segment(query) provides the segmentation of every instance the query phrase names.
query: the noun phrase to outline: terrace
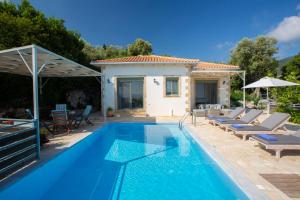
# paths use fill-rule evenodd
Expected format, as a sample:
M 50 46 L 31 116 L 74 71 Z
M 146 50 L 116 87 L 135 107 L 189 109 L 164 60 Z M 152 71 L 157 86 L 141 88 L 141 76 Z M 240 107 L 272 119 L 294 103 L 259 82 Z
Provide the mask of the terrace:
M 288 151 L 284 153 L 282 158 L 278 159 L 269 152 L 259 147 L 257 143 L 253 141 L 244 141 L 239 138 L 216 127 L 210 125 L 206 119 L 202 118 L 198 118 L 196 126 L 191 123 L 191 119 L 187 119 L 184 126 L 192 133 L 194 137 L 201 145 L 230 176 L 242 185 L 246 185 L 250 183 L 255 185 L 257 189 L 263 192 L 270 199 L 298 199 L 300 198 L 297 174 L 300 174 L 300 159 L 299 152 L 295 151 Z M 95 126 L 84 126 L 73 133 L 68 135 L 63 135 L 50 139 L 50 143 L 44 146 L 41 150 L 41 160 L 33 163 L 26 168 L 18 172 L 12 176 L 1 182 L 0 186 L 4 186 L 16 180 L 21 178 L 35 168 L 50 160 L 57 155 L 83 139 L 89 135 L 94 131 L 103 125 L 103 119 L 99 117 L 100 113 L 96 113 L 92 115 L 91 119 Z M 175 117 L 158 117 L 154 118 L 146 117 L 134 117 L 123 116 L 119 117 L 106 118 L 108 122 L 119 122 L 130 121 L 134 122 L 141 121 L 145 121 L 163 123 L 177 123 L 179 119 Z M 287 127 L 290 131 L 294 131 L 300 128 L 300 127 L 289 123 Z M 261 121 L 268 115 L 264 114 L 258 119 Z M 251 190 L 251 187 L 247 189 Z
M 285 151 L 282 158 L 279 159 L 271 155 L 272 153 L 259 148 L 257 143 L 253 141 L 244 141 L 235 136 L 209 124 L 207 119 L 202 117 L 198 118 L 196 125 L 191 123 L 192 119 L 189 117 L 185 121 L 184 126 L 210 157 L 214 159 L 230 178 L 243 188 L 247 193 L 254 194 L 257 190 L 265 194 L 267 198 L 274 199 L 296 199 L 300 198 L 299 188 L 300 160 L 299 152 L 295 151 Z M 100 74 L 63 58 L 39 47 L 31 46 L 25 48 L 2 52 L 7 55 L 0 60 L 2 65 L 1 72 L 33 76 L 34 93 L 34 110 L 38 110 L 38 74 L 45 77 L 100 76 Z M 29 163 L 25 167 L 20 169 L 1 181 L 0 187 L 4 187 L 22 178 L 49 161 L 53 160 L 56 156 L 60 154 L 88 136 L 103 126 L 106 122 L 139 122 L 176 123 L 181 119 L 177 117 L 159 117 L 133 116 L 121 116 L 106 118 L 101 116 L 99 112 L 93 113 L 90 119 L 94 126 L 82 125 L 79 129 L 73 130 L 71 134 L 65 134 L 53 137 L 50 137 L 50 142 L 46 144 L 40 149 L 39 142 L 39 113 L 35 111 L 34 119 L 29 122 L 34 123 L 36 152 L 33 154 L 39 159 Z M 300 128 L 300 127 L 292 124 L 286 124 L 288 131 L 294 131 Z M 261 122 L 268 115 L 263 113 L 258 120 Z M 34 60 L 44 64 L 37 65 Z M 20 70 L 20 66 L 27 67 Z M 7 61 L 14 63 L 9 65 Z

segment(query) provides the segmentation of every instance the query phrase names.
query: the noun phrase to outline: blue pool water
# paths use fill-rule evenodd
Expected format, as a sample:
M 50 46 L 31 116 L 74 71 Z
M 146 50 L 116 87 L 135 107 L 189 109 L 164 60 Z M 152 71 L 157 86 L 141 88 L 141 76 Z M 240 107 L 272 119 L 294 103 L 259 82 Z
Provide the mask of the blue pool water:
M 93 199 L 97 200 L 114 199 L 186 199 L 248 199 L 244 193 L 237 187 L 217 165 L 193 140 L 187 132 L 183 132 L 178 129 L 177 125 L 148 123 L 111 123 L 96 131 L 91 135 L 18 181 L 4 189 L 0 193 L 0 199 L 6 200 L 17 199 L 28 199 L 32 200 L 39 199 L 47 200 L 72 199 Z

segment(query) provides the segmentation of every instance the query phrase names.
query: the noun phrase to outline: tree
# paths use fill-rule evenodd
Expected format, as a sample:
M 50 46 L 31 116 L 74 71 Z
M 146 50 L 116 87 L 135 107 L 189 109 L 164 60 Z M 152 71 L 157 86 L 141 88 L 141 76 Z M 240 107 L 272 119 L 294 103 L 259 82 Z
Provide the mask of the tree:
M 300 124 L 300 111 L 294 110 L 291 108 L 291 104 L 299 103 L 300 101 L 300 87 L 298 86 L 293 86 L 295 87 L 290 87 L 280 88 L 273 90 L 274 93 L 279 104 L 279 108 L 278 111 L 291 113 L 292 118 L 291 116 L 291 121 L 295 122 Z M 288 81 L 295 82 L 300 84 L 300 53 L 299 53 L 294 57 L 284 66 L 283 67 L 282 74 L 282 78 L 283 78 Z
M 83 52 L 84 42 L 81 37 L 77 32 L 69 30 L 64 26 L 64 22 L 62 19 L 48 18 L 41 12 L 37 10 L 30 4 L 28 0 L 23 0 L 17 7 L 14 3 L 4 2 L 0 2 L 0 49 L 7 49 L 32 44 L 36 44 L 84 65 L 88 65 L 90 61 L 88 56 Z M 3 94 L 0 100 L 0 107 L 29 107 L 32 102 L 31 90 L 32 84 L 30 77 L 24 77 L 7 74 L 0 74 L 0 93 Z M 66 97 L 66 93 L 74 88 L 83 89 L 92 89 L 96 88 L 99 91 L 99 86 L 94 78 L 83 78 L 69 79 L 59 78 L 57 79 L 53 78 L 45 87 L 41 101 L 45 104 L 50 105 L 56 102 L 64 102 Z M 95 92 L 91 95 L 98 94 L 99 92 Z
M 236 65 L 240 66 L 241 69 L 246 71 L 246 84 L 256 81 L 261 78 L 268 75 L 275 75 L 277 67 L 278 67 L 278 63 L 274 56 L 277 53 L 278 49 L 276 46 L 277 42 L 276 39 L 264 36 L 260 36 L 253 40 L 248 38 L 245 38 L 240 41 L 232 51 L 230 58 L 230 63 Z M 238 86 L 240 89 L 241 85 L 240 82 L 234 87 Z
M 87 64 L 90 62 L 82 51 L 84 43 L 77 32 L 67 30 L 63 20 L 50 17 L 48 18 L 41 12 L 37 10 L 30 4 L 28 0 L 23 0 L 19 6 L 8 2 L 0 2 L 0 48 L 4 49 L 32 44 L 36 44 L 48 49 L 68 58 L 76 61 L 82 64 Z
M 122 57 L 128 56 L 126 48 L 111 45 L 95 46 L 95 47 L 86 42 L 83 49 L 83 52 L 86 54 L 89 59 L 89 60 L 106 59 Z
M 136 39 L 134 43 L 129 45 L 128 48 L 128 54 L 132 56 L 143 55 L 150 55 L 152 52 L 152 47 L 151 43 L 142 39 Z

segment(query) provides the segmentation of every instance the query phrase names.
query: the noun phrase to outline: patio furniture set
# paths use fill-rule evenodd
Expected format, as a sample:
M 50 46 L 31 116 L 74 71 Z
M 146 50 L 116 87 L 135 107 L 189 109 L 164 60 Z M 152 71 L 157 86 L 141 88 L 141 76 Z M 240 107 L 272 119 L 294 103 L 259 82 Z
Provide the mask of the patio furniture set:
M 40 128 L 46 128 L 48 132 L 49 132 L 54 135 L 54 134 L 58 133 L 62 130 L 65 132 L 69 133 L 73 128 L 78 129 L 81 124 L 84 120 L 88 125 L 93 125 L 93 124 L 89 119 L 89 117 L 92 111 L 92 106 L 88 104 L 82 112 L 74 110 L 68 110 L 66 104 L 56 104 L 55 110 L 51 110 L 51 115 L 52 121 L 40 120 Z M 28 118 L 34 118 L 30 109 L 26 109 L 26 112 L 28 116 Z

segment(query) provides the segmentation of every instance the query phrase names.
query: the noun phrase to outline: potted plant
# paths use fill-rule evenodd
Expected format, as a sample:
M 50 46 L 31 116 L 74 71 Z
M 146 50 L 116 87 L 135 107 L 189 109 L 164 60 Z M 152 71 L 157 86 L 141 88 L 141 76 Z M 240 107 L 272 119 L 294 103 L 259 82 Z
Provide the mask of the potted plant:
M 113 109 L 110 107 L 108 107 L 107 110 L 107 117 L 113 117 Z

